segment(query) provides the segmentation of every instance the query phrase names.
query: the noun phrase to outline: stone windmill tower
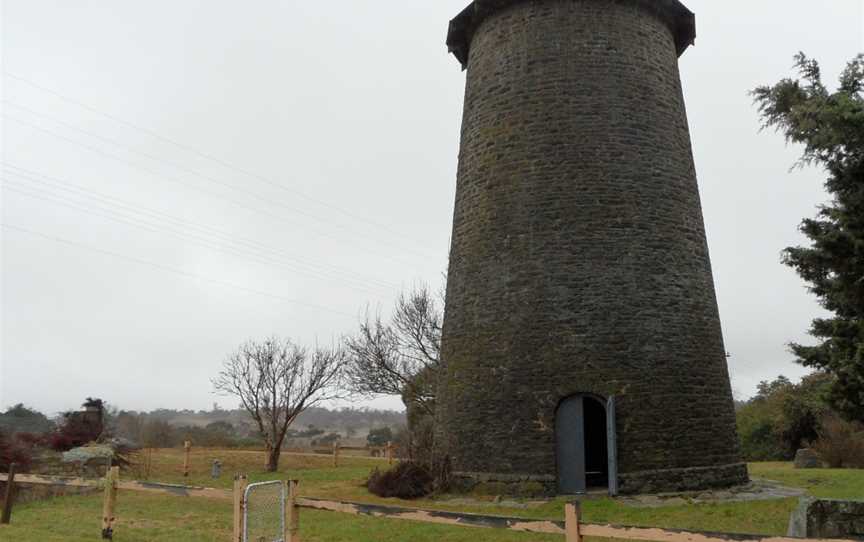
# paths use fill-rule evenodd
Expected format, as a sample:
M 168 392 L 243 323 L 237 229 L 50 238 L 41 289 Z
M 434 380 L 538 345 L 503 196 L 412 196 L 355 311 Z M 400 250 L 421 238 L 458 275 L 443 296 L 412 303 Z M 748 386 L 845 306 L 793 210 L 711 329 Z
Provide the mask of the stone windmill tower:
M 438 413 L 441 449 L 448 455 L 457 481 L 540 482 L 549 492 L 577 493 L 595 485 L 626 493 L 707 488 L 746 482 L 747 472 L 739 452 L 731 392 L 677 60 L 695 39 L 695 16 L 677 0 L 476 0 L 450 23 L 448 47 L 468 72 L 444 324 Z

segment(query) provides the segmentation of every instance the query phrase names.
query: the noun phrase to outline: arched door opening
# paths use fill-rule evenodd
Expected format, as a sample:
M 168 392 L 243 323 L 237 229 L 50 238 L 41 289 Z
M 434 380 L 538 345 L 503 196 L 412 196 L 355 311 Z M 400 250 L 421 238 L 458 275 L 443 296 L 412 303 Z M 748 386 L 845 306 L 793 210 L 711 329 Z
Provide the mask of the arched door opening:
M 593 488 L 609 488 L 610 494 L 617 494 L 617 470 L 615 448 L 614 403 L 612 399 L 605 401 L 593 396 L 581 394 L 572 396 L 562 401 L 556 413 L 556 456 L 558 468 L 558 481 L 559 491 L 564 494 L 576 494 L 583 493 Z

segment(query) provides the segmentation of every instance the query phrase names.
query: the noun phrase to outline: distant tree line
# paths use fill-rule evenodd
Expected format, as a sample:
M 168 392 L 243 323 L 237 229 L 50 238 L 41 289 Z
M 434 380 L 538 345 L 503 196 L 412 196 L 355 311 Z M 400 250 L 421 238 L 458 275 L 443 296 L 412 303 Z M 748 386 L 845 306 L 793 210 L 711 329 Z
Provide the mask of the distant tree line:
M 0 471 L 8 467 L 9 463 L 16 462 L 24 468 L 29 467 L 41 450 L 65 451 L 93 442 L 109 439 L 121 439 L 133 446 L 143 448 L 167 448 L 181 446 L 185 440 L 191 440 L 196 446 L 220 448 L 264 448 L 264 443 L 255 426 L 244 411 L 220 409 L 216 404 L 212 410 L 183 410 L 159 409 L 149 412 L 118 410 L 97 399 L 88 399 L 83 406 L 99 407 L 89 417 L 78 411 L 66 412 L 53 419 L 35 409 L 21 404 L 13 405 L 0 414 Z M 352 408 L 330 409 L 315 406 L 299 417 L 297 425 L 286 432 L 286 439 L 299 439 L 306 445 L 330 445 L 343 436 L 351 437 L 384 427 L 390 435 L 390 429 L 405 425 L 405 414 L 394 411 Z
M 810 447 L 814 448 L 826 463 L 833 467 L 864 468 L 864 424 L 846 420 L 834 409 L 828 400 L 833 379 L 825 373 L 813 373 L 797 384 L 792 383 L 788 378 L 781 376 L 773 381 L 760 383 L 757 395 L 739 406 L 737 413 L 738 430 L 743 454 L 747 461 L 787 461 L 793 459 L 798 449 Z

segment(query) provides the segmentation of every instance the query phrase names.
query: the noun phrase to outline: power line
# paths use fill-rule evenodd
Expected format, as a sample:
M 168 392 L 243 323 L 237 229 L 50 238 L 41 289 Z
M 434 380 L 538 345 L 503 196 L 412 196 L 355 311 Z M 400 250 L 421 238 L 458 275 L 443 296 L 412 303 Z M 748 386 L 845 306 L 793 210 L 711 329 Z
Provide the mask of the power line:
M 4 70 L 4 76 L 11 78 L 59 98 L 91 112 L 145 134 L 205 159 L 279 189 L 296 195 L 309 201 L 338 212 L 350 218 L 367 223 L 391 235 L 405 239 L 413 244 L 416 240 L 396 233 L 392 226 L 383 225 L 330 203 L 308 195 L 296 189 L 285 186 L 268 178 L 204 152 L 192 146 L 164 136 L 150 129 L 146 128 L 107 112 L 101 110 L 30 80 Z
M 87 214 L 130 225 L 134 227 L 155 233 L 165 233 L 186 240 L 204 247 L 244 257 L 265 265 L 285 268 L 293 272 L 326 282 L 336 280 L 352 288 L 381 293 L 385 291 L 367 285 L 354 279 L 331 275 L 311 273 L 266 256 L 262 256 L 252 253 L 250 254 L 239 249 L 221 246 L 216 242 L 183 232 L 162 227 L 138 218 L 125 217 L 122 213 L 114 213 L 103 209 L 93 210 L 85 205 L 52 194 L 48 195 L 30 192 L 21 189 L 21 185 L 17 183 L 10 184 L 7 179 L 1 184 L 9 190 L 32 198 L 57 204 L 72 208 Z M 25 185 L 25 189 L 33 189 Z M 203 241 L 195 241 L 196 237 Z
M 268 258 L 244 253 L 236 249 L 223 247 L 210 241 L 196 242 L 193 239 L 192 243 L 201 246 L 245 258 L 257 263 L 268 266 L 284 268 L 292 272 L 325 282 L 337 281 L 352 289 L 364 291 L 368 293 L 384 293 L 385 291 L 370 287 L 358 282 L 348 279 L 324 275 L 320 275 L 302 271 L 287 264 Z M 139 223 L 135 221 L 116 217 L 97 211 L 90 210 L 62 198 L 54 196 L 47 197 L 43 194 L 28 192 L 19 187 L 11 186 L 5 180 L 2 184 L 9 191 L 31 198 L 72 208 L 90 215 L 125 224 L 150 232 L 160 234 L 167 234 L 187 241 L 190 236 L 174 231 L 155 227 L 145 222 Z
M 308 225 L 299 222 L 288 220 L 284 216 L 243 204 L 234 199 L 225 197 L 221 195 L 189 183 L 174 175 L 166 175 L 137 163 L 107 152 L 97 147 L 76 140 L 14 117 L 4 114 L 0 114 L 1 116 L 34 130 L 45 133 L 53 137 L 83 148 L 95 153 L 114 160 L 145 172 L 161 180 L 167 179 L 206 194 L 210 196 L 227 202 L 231 205 L 244 209 L 257 215 L 263 214 L 277 220 L 290 224 L 299 225 L 308 229 Z M 343 244 L 343 239 L 312 229 L 318 236 L 332 239 Z M 384 257 L 400 263 L 407 263 L 387 253 L 378 251 Z M 267 204 L 275 203 L 262 196 L 251 194 L 253 198 Z M 243 194 L 242 190 L 229 184 L 221 183 L 233 190 L 238 190 Z M 412 250 L 390 245 L 398 250 L 418 253 Z M 350 232 L 350 228 L 340 228 Z
M 286 208 L 294 212 L 348 233 L 357 234 L 352 228 L 342 225 L 335 225 L 331 219 L 317 215 L 296 207 L 290 207 L 283 202 L 274 201 L 270 198 L 264 197 L 207 174 L 202 173 L 186 166 L 134 148 L 119 142 L 115 139 L 106 137 L 78 127 L 72 124 L 11 101 L 3 99 L 0 103 L 6 104 L 39 118 L 46 119 L 64 128 L 78 132 L 87 136 L 112 145 L 130 153 L 136 154 L 155 162 L 160 162 L 176 169 L 203 179 L 208 182 L 239 192 L 263 203 Z M 3 116 L 21 124 L 47 133 L 53 136 L 77 144 L 81 143 L 74 140 L 70 140 L 59 134 L 4 114 Z M 396 245 L 390 245 L 401 250 L 406 250 L 421 255 L 426 254 Z M 121 160 L 117 155 L 112 155 L 114 159 Z
M 186 277 L 240 290 L 294 304 L 308 307 L 346 317 L 355 318 L 355 315 L 334 310 L 330 308 L 267 292 L 220 280 L 207 277 L 162 264 L 91 246 L 71 240 L 39 232 L 11 224 L 1 223 L 0 228 L 30 235 L 36 237 L 124 260 Z
M 306 261 L 282 250 L 267 246 L 252 239 L 238 238 L 228 232 L 206 225 L 194 222 L 136 204 L 132 204 L 100 192 L 6 162 L 0 162 L 9 172 L 26 180 L 73 193 L 80 193 L 91 199 L 100 200 L 111 207 L 109 213 L 122 214 L 114 208 L 120 207 L 139 215 L 148 215 L 160 221 L 166 220 L 187 228 L 194 229 L 232 244 L 264 254 L 269 258 L 274 254 L 281 254 L 293 263 L 311 268 L 315 271 L 322 271 L 345 275 L 358 284 L 372 284 L 390 289 L 399 289 L 399 284 L 369 276 L 361 276 L 352 270 L 333 265 Z

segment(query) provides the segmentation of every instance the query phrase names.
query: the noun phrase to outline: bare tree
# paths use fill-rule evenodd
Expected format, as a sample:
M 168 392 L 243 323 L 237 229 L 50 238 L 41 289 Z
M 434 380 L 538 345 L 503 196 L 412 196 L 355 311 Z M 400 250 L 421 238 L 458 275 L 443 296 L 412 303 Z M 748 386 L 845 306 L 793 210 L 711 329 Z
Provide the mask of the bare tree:
M 436 373 L 440 365 L 440 346 L 443 303 L 435 299 L 427 287 L 422 286 L 398 297 L 393 315 L 389 323 L 383 322 L 380 313 L 373 317 L 367 312 L 360 325 L 358 334 L 344 340 L 349 356 L 346 374 L 351 390 L 362 395 L 400 395 L 410 408 L 412 404 L 431 416 L 434 412 L 435 388 Z
M 322 402 L 345 396 L 340 387 L 341 377 L 347 358 L 343 349 L 337 348 L 308 350 L 295 344 L 288 339 L 271 338 L 261 342 L 250 341 L 242 346 L 226 360 L 222 370 L 212 382 L 217 391 L 226 394 L 236 396 L 255 422 L 263 438 L 268 456 L 267 470 L 273 472 L 277 470 L 283 441 L 290 426 L 303 411 Z

